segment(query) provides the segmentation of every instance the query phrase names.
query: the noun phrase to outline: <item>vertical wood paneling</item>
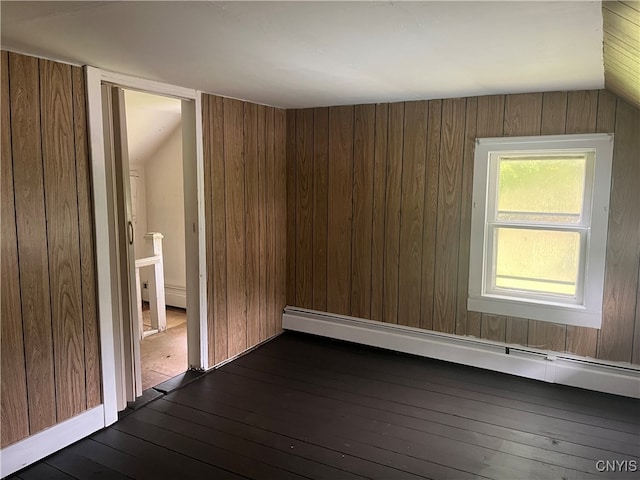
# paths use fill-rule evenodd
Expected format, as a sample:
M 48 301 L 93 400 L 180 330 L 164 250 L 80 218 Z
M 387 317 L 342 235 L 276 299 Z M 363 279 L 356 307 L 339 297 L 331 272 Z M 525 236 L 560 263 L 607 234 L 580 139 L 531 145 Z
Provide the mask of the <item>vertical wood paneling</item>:
M 441 151 L 439 179 L 437 227 L 436 238 L 435 297 L 435 310 L 433 328 L 437 331 L 451 333 L 455 332 L 459 234 L 463 153 L 466 103 L 466 99 L 448 99 L 443 101 Z
M 637 156 L 640 151 L 640 112 L 622 101 L 618 101 L 616 111 L 614 156 L 613 165 L 607 247 L 602 328 L 598 340 L 597 357 L 603 359 L 630 362 L 632 358 L 632 347 L 638 276 L 637 270 L 640 256 L 640 208 L 640 190 L 637 185 L 640 174 L 640 163 Z
M 287 120 L 286 145 L 287 179 L 286 178 L 287 192 L 287 299 L 287 303 L 291 305 L 295 305 L 296 285 L 295 286 L 296 263 L 295 247 L 296 241 L 296 183 L 297 179 L 296 166 L 296 145 L 295 141 L 296 135 L 296 110 L 287 110 L 286 116 Z M 267 146 L 264 143 L 259 143 L 259 148 Z
M 507 95 L 505 99 L 504 124 L 504 136 L 540 135 L 541 130 L 542 106 L 543 94 L 538 93 L 536 94 L 527 94 Z
M 596 132 L 601 133 L 611 133 L 615 131 L 615 124 L 617 104 L 616 96 L 604 90 L 600 90 L 598 98 L 598 111 L 596 123 Z
M 29 293 L 21 295 L 26 366 L 30 434 L 35 433 L 56 423 L 55 381 L 51 315 L 51 305 L 49 289 L 49 271 L 41 143 L 39 89 L 40 89 L 38 59 L 10 53 L 9 60 L 11 110 L 11 123 L 14 187 L 20 279 L 20 291 Z
M 82 316 L 77 193 L 75 164 L 71 66 L 40 60 L 42 151 L 44 169 L 45 203 L 47 222 L 47 239 L 49 255 L 49 266 L 55 369 L 57 420 L 65 420 L 86 409 L 85 373 L 84 364 L 84 341 L 82 327 Z
M 29 425 L 27 395 L 27 385 L 23 337 L 19 270 L 14 196 L 9 94 L 8 54 L 2 51 L 0 64 L 1 82 L 0 90 L 1 96 L 0 112 L 1 118 L 0 156 L 1 168 L 1 220 L 2 224 L 1 247 L 1 278 L 0 282 L 1 324 L 2 345 L 0 350 L 1 388 L 0 392 L 1 422 L 2 426 L 0 430 L 1 438 L 1 448 L 29 435 Z
M 216 364 L 228 358 L 228 329 L 227 306 L 227 282 L 226 221 L 225 158 L 224 125 L 223 99 L 219 97 L 209 96 L 210 140 L 212 156 L 211 167 L 211 177 L 212 217 L 211 222 L 213 226 L 213 257 L 209 262 L 213 275 L 214 300 L 212 304 L 214 324 L 209 326 L 209 330 L 214 332 L 214 342 L 209 345 L 214 345 L 214 358 L 212 364 Z
M 215 355 L 216 333 L 214 328 L 215 322 L 214 316 L 216 308 L 215 306 L 216 298 L 214 286 L 215 282 L 215 277 L 214 222 L 213 192 L 205 195 L 205 234 L 207 267 L 207 303 L 208 307 L 207 316 L 207 323 L 210 328 L 207 329 L 208 361 L 209 365 L 215 365 Z M 202 101 L 203 135 L 204 184 L 213 190 L 213 120 L 210 105 L 212 101 L 211 97 L 203 96 Z
M 203 124 L 205 167 L 205 199 L 208 248 L 207 260 L 209 276 L 209 356 L 211 365 L 219 364 L 281 331 L 281 315 L 287 300 L 288 279 L 287 258 L 289 234 L 296 231 L 290 228 L 289 208 L 295 209 L 295 194 L 289 203 L 287 176 L 295 167 L 295 161 L 290 157 L 295 154 L 295 145 L 287 145 L 287 111 L 210 95 L 204 95 Z M 295 252 L 295 240 L 291 246 Z
M 478 98 L 478 108 L 476 122 L 476 134 L 478 138 L 502 136 L 504 132 L 505 95 L 495 95 L 493 96 L 484 96 Z M 485 331 L 489 329 L 487 322 L 483 315 L 478 312 L 467 312 L 466 334 L 477 337 L 481 337 L 483 329 Z M 488 320 L 491 322 L 500 322 L 502 318 L 493 317 Z M 495 330 L 502 328 L 499 326 L 490 326 Z
M 245 170 L 243 150 L 243 102 L 225 98 L 223 102 L 224 118 L 224 153 L 225 169 L 227 256 L 227 304 L 228 326 L 228 356 L 233 356 L 246 349 L 246 331 L 247 327 L 246 306 L 245 218 L 245 207 L 244 203 L 245 187 Z
M 72 67 L 73 91 L 73 116 L 75 155 L 77 178 L 77 195 L 79 222 L 82 301 L 82 311 L 84 338 L 85 375 L 87 408 L 95 407 L 101 403 L 101 373 L 98 318 L 97 314 L 95 249 L 94 245 L 91 176 L 88 153 L 85 93 L 85 80 L 82 68 Z
M 379 321 L 383 321 L 384 262 L 385 240 L 386 183 L 387 167 L 387 140 L 388 118 L 389 109 L 387 104 L 378 104 L 375 108 L 375 135 L 374 158 L 373 201 L 371 256 L 371 296 L 370 319 Z
M 403 146 L 404 103 L 389 104 L 387 139 L 387 164 L 384 254 L 383 321 L 396 324 L 398 320 L 398 283 L 399 261 L 400 218 L 402 170 Z
M 526 345 L 528 336 L 528 321 L 525 319 L 513 317 L 506 317 L 506 337 L 505 342 L 511 344 L 515 344 Z
M 542 134 L 549 135 L 560 135 L 565 133 L 568 110 L 567 92 L 551 92 L 543 94 L 542 114 L 539 127 L 536 127 L 534 118 L 529 126 L 521 126 L 515 131 L 520 132 L 536 132 L 538 128 Z M 533 135 L 538 133 L 517 133 L 521 135 Z M 572 109 L 572 117 L 575 117 L 575 109 Z
M 566 124 L 564 133 L 569 134 L 591 133 L 595 132 L 598 103 L 598 91 L 578 91 L 568 92 L 567 105 L 567 111 Z
M 504 342 L 506 341 L 506 317 L 501 315 L 483 314 L 482 333 L 482 338 L 493 341 Z
M 420 328 L 433 329 L 435 278 L 436 242 L 438 203 L 438 194 L 440 159 L 442 100 L 430 100 L 428 108 L 427 137 L 426 154 L 424 208 L 424 219 L 423 240 L 421 309 Z
M 296 260 L 295 305 L 305 308 L 312 308 L 313 304 L 312 284 L 313 280 L 313 258 L 312 254 L 313 238 L 312 212 L 313 192 L 314 151 L 313 136 L 313 122 L 314 114 L 313 109 L 296 111 L 296 173 L 295 192 L 296 216 L 296 243 L 291 247 L 296 249 Z
M 313 180 L 314 184 L 313 225 L 313 308 L 319 310 L 325 310 L 327 305 L 327 259 L 328 195 L 328 108 L 316 108 L 314 112 L 314 171 Z
M 257 107 L 257 152 L 258 174 L 259 181 L 258 190 L 259 226 L 259 322 L 258 330 L 259 334 L 259 341 L 265 341 L 268 337 L 268 327 L 266 323 L 268 303 L 267 298 L 267 239 L 266 235 L 267 211 L 266 200 L 267 196 L 266 175 L 266 107 L 259 105 Z M 285 159 L 287 163 L 287 169 L 290 169 L 289 151 L 288 149 Z M 287 240 L 293 230 L 287 223 Z M 294 204 L 287 199 L 287 214 L 288 216 L 290 206 Z
M 267 106 L 266 111 L 265 130 L 266 144 L 265 173 L 266 195 L 266 235 L 267 239 L 266 252 L 266 292 L 267 310 L 265 319 L 266 325 L 266 330 L 269 337 L 275 334 L 277 320 L 276 319 L 276 292 L 277 288 L 276 269 L 276 231 L 277 227 L 275 224 L 276 219 L 275 214 L 276 209 L 275 200 L 276 196 L 275 183 L 275 152 L 274 148 L 275 138 L 275 109 Z
M 460 224 L 460 243 L 458 257 L 458 284 L 455 333 L 465 336 L 467 327 L 467 304 L 469 277 L 470 239 L 472 206 L 474 159 L 474 151 L 477 123 L 477 111 L 478 103 L 476 98 L 469 98 L 467 102 L 464 143 L 464 153 L 462 169 L 462 190 Z
M 101 403 L 100 359 L 96 291 L 93 211 L 88 150 L 84 77 L 82 69 L 22 55 L 2 52 L 2 286 L 2 376 L 2 447 L 65 420 Z
M 284 308 L 286 305 L 286 250 L 287 246 L 286 229 L 286 152 L 285 148 L 286 136 L 286 111 L 279 109 L 275 109 L 274 139 L 275 143 L 274 147 L 276 176 L 274 185 L 276 194 L 276 252 L 277 256 L 276 273 L 277 288 L 276 309 L 276 314 L 274 328 L 274 334 L 279 334 L 282 329 L 282 316 Z
M 329 112 L 329 144 L 328 209 L 329 213 L 328 224 L 327 271 L 327 308 L 330 312 L 350 315 L 351 267 L 352 212 L 353 178 L 353 131 L 354 107 L 330 107 Z
M 596 132 L 597 115 L 598 105 L 598 91 L 576 91 L 578 92 L 568 92 L 566 122 L 564 133 L 569 134 L 592 133 Z M 596 357 L 598 330 L 591 328 L 572 326 L 567 326 L 565 347 L 568 352 L 587 357 Z
M 504 132 L 505 95 L 495 95 L 493 96 L 486 96 L 478 97 L 478 109 L 476 123 L 476 133 L 478 138 L 497 136 L 502 136 Z
M 567 92 L 544 92 L 543 97 L 542 115 L 541 124 L 541 129 L 540 133 L 543 135 L 556 135 L 564 133 L 567 120 Z
M 537 321 L 529 320 L 528 338 L 527 342 L 528 346 L 540 349 L 561 352 L 565 351 L 566 326 L 549 322 Z
M 399 261 L 402 266 L 399 270 L 398 317 L 399 324 L 415 327 L 420 327 L 420 299 L 422 291 L 422 263 L 425 173 L 428 104 L 425 100 L 418 102 L 406 102 L 403 133 L 403 157 Z
M 245 165 L 245 201 L 246 219 L 245 223 L 246 253 L 246 299 L 247 311 L 246 315 L 247 327 L 247 345 L 256 345 L 260 340 L 260 275 L 259 271 L 260 261 L 260 248 L 259 243 L 260 239 L 259 210 L 259 169 L 257 143 L 258 139 L 258 109 L 256 104 L 244 103 L 244 143 Z
M 617 100 L 616 96 L 605 90 L 601 90 L 599 93 L 598 104 L 598 110 L 596 126 L 596 131 L 599 133 L 609 133 L 615 131 L 616 121 Z M 606 283 L 605 285 L 605 292 L 603 300 L 603 311 L 606 311 L 608 303 L 616 300 L 606 295 Z M 597 331 L 596 346 L 596 356 L 598 351 L 598 339 L 601 333 L 601 329 Z M 638 344 L 634 342 L 634 356 L 637 352 Z M 617 140 L 614 137 L 614 151 L 616 147 Z M 640 299 L 636 298 L 636 305 L 640 304 Z M 634 360 L 634 363 L 640 363 L 640 362 Z
M 629 165 L 630 152 L 639 152 L 628 133 L 629 125 L 636 127 L 631 113 L 619 113 L 614 95 L 589 91 L 487 96 L 467 99 L 429 101 L 424 129 L 412 108 L 419 103 L 380 104 L 375 106 L 374 135 L 372 158 L 372 210 L 370 239 L 360 233 L 360 180 L 364 178 L 360 166 L 358 120 L 353 135 L 355 154 L 352 192 L 346 192 L 332 184 L 334 172 L 330 173 L 328 197 L 329 238 L 328 258 L 341 248 L 350 250 L 352 258 L 351 287 L 351 313 L 357 316 L 390 322 L 414 324 L 415 276 L 416 259 L 420 258 L 419 327 L 481 337 L 501 342 L 534 346 L 543 349 L 566 351 L 586 356 L 594 356 L 597 335 L 596 330 L 467 311 L 469 228 L 473 164 L 473 143 L 476 137 L 535 135 L 616 131 L 617 171 L 613 183 L 627 180 L 616 192 L 618 207 L 612 210 L 610 222 L 614 227 L 612 246 L 608 248 L 605 305 L 607 320 L 598 339 L 598 357 L 605 359 L 631 358 L 633 335 L 640 336 L 634 327 L 637 306 L 638 240 L 629 234 L 640 220 L 623 207 L 637 201 L 627 181 L 637 176 L 636 165 Z M 332 271 L 316 283 L 316 265 L 328 257 L 322 248 L 324 237 L 316 242 L 316 231 L 323 231 L 324 211 L 317 215 L 316 192 L 314 199 L 312 256 L 314 273 L 313 296 L 322 298 L 326 281 L 330 288 L 339 289 Z M 371 241 L 371 294 L 369 315 L 361 311 L 356 301 L 360 279 L 358 250 L 367 248 Z M 353 235 L 340 241 L 332 237 L 334 207 L 349 203 L 353 209 Z M 318 108 L 314 117 L 314 189 L 323 185 L 325 168 L 317 162 L 327 143 L 318 133 L 326 130 L 318 125 Z M 335 151 L 337 130 L 344 131 L 334 114 L 328 120 L 330 150 Z M 413 234 L 409 226 L 416 215 L 422 218 L 421 235 Z M 425 151 L 423 166 L 416 163 L 416 150 Z M 416 207 L 417 190 L 422 192 L 422 203 Z M 628 278 L 618 274 L 624 263 Z M 424 172 L 424 180 L 419 185 L 421 174 L 415 171 Z M 620 141 L 623 145 L 621 154 L 617 146 Z M 419 235 L 420 246 L 414 242 Z
M 375 105 L 357 105 L 355 109 L 354 127 L 353 208 L 353 224 L 351 254 L 352 267 L 351 304 L 351 315 L 364 318 L 370 318 L 371 294 L 371 263 L 373 199 L 375 114 Z
M 640 263 L 638 266 L 638 274 L 636 300 L 635 322 L 634 331 L 633 345 L 632 352 L 632 363 L 636 364 L 640 364 Z

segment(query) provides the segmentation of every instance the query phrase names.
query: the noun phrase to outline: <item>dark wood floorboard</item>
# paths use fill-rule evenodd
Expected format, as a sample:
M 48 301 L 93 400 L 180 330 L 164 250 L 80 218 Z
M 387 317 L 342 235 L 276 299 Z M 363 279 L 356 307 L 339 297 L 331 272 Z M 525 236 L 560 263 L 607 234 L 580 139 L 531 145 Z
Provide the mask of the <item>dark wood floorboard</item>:
M 378 350 L 337 341 L 327 341 L 323 344 L 302 347 L 290 333 L 278 345 L 266 344 L 259 354 L 287 359 L 294 355 L 307 365 L 318 365 L 327 370 L 344 371 L 344 362 L 348 363 L 362 378 L 380 378 L 384 376 L 386 381 L 413 386 L 422 381 L 423 388 L 439 391 L 445 386 L 452 386 L 464 395 L 480 400 L 486 395 L 490 396 L 490 404 L 503 399 L 522 400 L 524 406 L 532 411 L 539 411 L 538 406 L 558 408 L 561 416 L 563 411 L 571 413 L 585 413 L 587 422 L 597 424 L 600 418 L 619 421 L 618 428 L 636 434 L 640 431 L 640 411 L 630 415 L 629 409 L 634 407 L 635 400 L 591 391 L 589 397 L 584 397 L 582 390 L 556 384 L 552 392 L 541 388 L 538 381 L 505 375 L 499 375 L 485 370 L 468 367 L 461 370 L 458 365 L 401 354 L 393 354 L 385 356 L 373 355 Z M 341 352 L 337 357 L 335 350 Z M 611 428 L 612 422 L 606 425 Z
M 165 478 L 280 479 L 462 479 L 466 478 L 539 479 L 638 478 L 638 472 L 597 472 L 596 460 L 640 461 L 640 401 L 529 380 L 468 367 L 294 333 L 286 333 L 250 353 L 134 411 L 110 427 L 79 442 L 12 477 L 23 479 L 116 478 L 153 479 Z
M 20 473 L 20 475 L 11 478 L 18 478 L 24 480 L 39 480 L 43 479 L 58 480 L 71 480 L 76 478 L 42 462 L 41 462 Z
M 400 437 L 398 429 L 387 423 L 365 418 L 342 410 L 339 402 L 325 401 L 312 395 L 298 395 L 292 392 L 281 395 L 282 385 L 275 389 L 265 385 L 250 385 L 250 391 L 261 390 L 257 398 L 259 405 L 246 400 L 248 390 L 242 391 L 244 387 L 237 384 L 233 375 L 226 374 L 223 385 L 225 393 L 219 397 L 213 388 L 208 395 L 215 395 L 216 401 L 243 407 L 249 411 L 256 411 L 263 416 L 270 416 L 280 423 L 295 423 L 313 431 L 340 432 L 351 448 L 365 444 L 376 449 L 372 453 L 374 459 L 384 454 L 388 459 L 395 459 L 393 466 L 412 465 L 406 472 L 421 473 L 434 472 L 437 478 L 463 478 L 471 472 L 479 472 L 492 478 L 513 478 L 521 470 L 523 462 L 531 468 L 536 468 L 538 479 L 558 469 L 554 466 L 542 464 L 473 445 L 465 444 L 442 437 L 405 428 Z M 441 462 L 452 462 L 448 457 L 455 453 L 457 458 L 452 469 Z M 567 475 L 579 479 L 580 475 Z
M 158 466 L 157 462 L 151 462 L 144 458 L 138 458 L 133 455 L 121 451 L 103 444 L 92 439 L 70 446 L 69 450 L 76 455 L 84 457 L 100 465 L 108 466 L 120 474 L 130 478 L 141 478 L 145 476 L 149 477 L 153 475 L 160 478 L 167 475 L 167 470 Z M 179 475 L 180 471 L 176 470 L 172 473 Z
M 363 379 L 360 374 L 325 374 L 324 369 L 309 368 L 267 358 L 253 358 L 242 358 L 227 370 L 232 373 L 282 385 L 295 385 L 295 388 L 309 388 L 307 384 L 332 392 L 337 391 L 363 395 L 365 401 L 370 403 L 374 399 L 446 413 L 484 421 L 494 424 L 502 424 L 511 427 L 516 423 L 532 433 L 546 432 L 553 426 L 558 436 L 565 440 L 582 440 L 584 444 L 599 447 L 619 447 L 623 453 L 634 453 L 626 450 L 638 445 L 639 435 L 618 430 L 622 426 L 621 422 L 599 422 L 603 426 L 594 426 L 584 422 L 590 420 L 585 416 L 569 421 L 553 416 L 555 411 L 532 413 L 514 407 L 510 401 L 492 403 L 484 399 L 480 401 L 471 397 L 457 397 L 453 395 L 400 385 L 371 378 Z
M 350 385 L 352 391 L 366 392 L 370 396 L 396 399 L 407 396 L 418 402 L 425 399 L 429 400 L 429 405 L 436 404 L 433 400 L 455 398 L 459 400 L 460 404 L 469 410 L 498 411 L 503 415 L 516 416 L 519 420 L 524 417 L 531 418 L 537 425 L 545 422 L 570 421 L 572 433 L 574 424 L 584 425 L 581 429 L 590 435 L 601 436 L 607 439 L 633 443 L 638 443 L 639 426 L 620 421 L 594 417 L 584 414 L 556 408 L 533 405 L 524 401 L 510 399 L 494 395 L 488 395 L 463 389 L 437 385 L 428 380 L 420 379 L 403 379 L 386 373 L 369 373 L 354 366 L 354 374 L 340 373 L 336 370 L 328 371 L 332 367 L 332 359 L 327 359 L 327 366 L 292 365 L 285 359 L 278 359 L 271 357 L 242 358 L 234 366 L 241 366 L 267 373 L 277 373 L 284 369 L 289 377 L 304 380 L 311 378 L 321 386 L 331 385 L 335 388 L 340 388 L 340 384 Z M 387 392 L 387 395 L 380 395 L 376 392 Z M 411 395 L 402 395 L 410 390 Z
M 47 464 L 76 478 L 81 479 L 102 479 L 106 478 L 116 480 L 120 480 L 130 478 L 121 474 L 109 467 L 95 462 L 81 454 L 75 454 L 72 450 L 66 449 L 46 460 Z
M 173 450 L 122 432 L 113 428 L 108 428 L 91 437 L 96 441 L 117 450 L 134 456 L 137 462 L 147 466 L 155 465 L 163 471 L 165 478 L 197 479 L 206 478 L 226 478 L 237 479 L 244 478 L 193 458 L 188 455 L 183 455 Z M 157 478 L 152 474 L 136 478 Z

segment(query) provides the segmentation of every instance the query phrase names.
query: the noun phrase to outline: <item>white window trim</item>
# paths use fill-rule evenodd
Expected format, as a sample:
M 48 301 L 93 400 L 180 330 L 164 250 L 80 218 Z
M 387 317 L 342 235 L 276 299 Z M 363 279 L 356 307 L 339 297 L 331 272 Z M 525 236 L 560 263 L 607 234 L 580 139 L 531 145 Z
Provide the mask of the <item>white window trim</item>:
M 601 328 L 610 189 L 613 148 L 613 134 L 582 134 L 572 135 L 521 137 L 477 138 L 475 148 L 472 209 L 468 310 L 518 317 L 571 325 L 597 328 Z M 596 156 L 593 174 L 594 179 L 591 201 L 591 226 L 587 235 L 588 253 L 584 265 L 584 299 L 577 304 L 533 298 L 517 299 L 487 292 L 485 271 L 488 230 L 486 224 L 489 198 L 490 154 L 500 152 L 554 150 L 564 150 L 569 149 L 596 149 Z

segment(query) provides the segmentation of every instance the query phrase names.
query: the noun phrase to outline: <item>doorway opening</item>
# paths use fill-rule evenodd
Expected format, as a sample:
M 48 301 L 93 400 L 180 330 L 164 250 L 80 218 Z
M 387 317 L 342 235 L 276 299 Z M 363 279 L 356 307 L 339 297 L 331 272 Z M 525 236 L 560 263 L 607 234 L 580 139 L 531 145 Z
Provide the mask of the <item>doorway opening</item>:
M 136 87 L 130 89 L 102 80 L 101 85 L 103 144 L 106 170 L 107 216 L 110 225 L 108 243 L 110 263 L 111 303 L 113 310 L 113 360 L 117 410 L 122 410 L 146 390 L 187 370 L 204 368 L 202 335 L 203 319 L 201 274 L 203 257 L 200 221 L 201 170 L 199 164 L 197 98 L 186 99 L 160 93 L 147 93 Z
M 147 390 L 187 370 L 187 332 L 186 249 L 184 228 L 175 228 L 185 224 L 184 207 L 181 100 L 169 97 L 124 88 L 124 95 L 132 218 L 134 237 L 137 321 L 140 338 L 140 360 L 142 391 Z M 150 263 L 147 259 L 160 256 L 157 260 L 162 267 L 159 273 L 162 278 L 156 279 L 157 263 Z M 163 284 L 164 292 L 158 292 L 158 283 Z
M 126 409 L 128 401 L 135 401 L 142 393 L 142 382 L 140 376 L 140 342 L 135 340 L 133 320 L 137 314 L 132 312 L 136 296 L 133 239 L 134 233 L 131 212 L 116 193 L 117 189 L 130 191 L 129 171 L 124 176 L 114 153 L 126 151 L 120 147 L 127 131 L 117 121 L 125 107 L 123 88 L 157 94 L 177 99 L 181 102 L 184 201 L 184 226 L 174 225 L 176 229 L 183 228 L 185 233 L 187 301 L 187 350 L 189 370 L 203 371 L 208 369 L 208 340 L 204 174 L 201 93 L 195 90 L 85 66 L 88 133 L 94 205 L 94 225 L 96 233 L 96 261 L 98 313 L 99 317 L 104 425 L 109 425 L 118 420 L 118 412 Z

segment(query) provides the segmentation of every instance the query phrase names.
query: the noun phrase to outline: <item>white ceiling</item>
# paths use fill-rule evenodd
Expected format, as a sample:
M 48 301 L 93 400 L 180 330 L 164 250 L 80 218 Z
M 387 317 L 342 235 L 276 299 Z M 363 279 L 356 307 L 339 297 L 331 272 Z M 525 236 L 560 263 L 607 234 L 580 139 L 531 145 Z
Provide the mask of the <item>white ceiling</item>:
M 602 17 L 600 2 L 182 2 L 0 2 L 2 48 L 105 69 L 264 104 L 288 108 L 466 96 L 483 94 L 603 88 Z
M 181 124 L 181 100 L 136 91 L 124 90 L 129 160 L 131 167 L 144 166 L 146 163 L 162 144 Z

